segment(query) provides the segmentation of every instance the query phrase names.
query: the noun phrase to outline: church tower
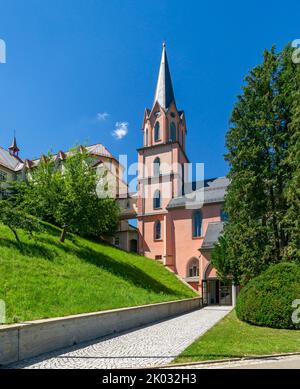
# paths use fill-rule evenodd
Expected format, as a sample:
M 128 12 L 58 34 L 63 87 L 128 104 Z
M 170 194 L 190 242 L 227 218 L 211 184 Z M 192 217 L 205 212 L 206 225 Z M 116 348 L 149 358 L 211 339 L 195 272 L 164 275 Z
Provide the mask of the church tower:
M 164 42 L 153 106 L 145 111 L 142 127 L 143 137 L 143 146 L 138 151 L 139 172 L 138 177 L 138 214 L 139 248 L 140 253 L 154 259 L 160 260 L 171 268 L 174 266 L 174 250 L 172 246 L 172 237 L 174 233 L 171 220 L 168 211 L 168 205 L 171 199 L 181 195 L 183 183 L 183 165 L 188 162 L 185 152 L 186 127 L 184 111 L 177 109 L 169 66 L 166 51 L 166 46 Z

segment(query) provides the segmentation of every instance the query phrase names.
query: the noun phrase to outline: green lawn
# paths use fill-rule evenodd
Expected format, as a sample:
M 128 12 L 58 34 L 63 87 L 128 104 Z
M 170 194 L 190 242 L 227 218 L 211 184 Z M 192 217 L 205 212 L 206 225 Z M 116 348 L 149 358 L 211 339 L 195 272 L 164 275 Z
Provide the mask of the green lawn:
M 211 329 L 191 345 L 179 356 L 172 362 L 176 363 L 193 362 L 198 361 L 220 359 L 249 356 L 280 353 L 295 352 L 300 352 L 300 331 L 275 329 L 254 326 L 243 322 L 237 319 L 235 311 L 233 311 Z
M 61 231 L 51 225 L 47 226 L 47 231 L 37 235 L 36 240 L 29 239 L 22 231 L 19 233 L 22 243 L 18 245 L 9 229 L 0 224 L 0 299 L 5 300 L 7 313 L 7 322 L 9 323 L 81 313 L 181 299 L 193 297 L 197 295 L 182 283 L 159 263 L 135 254 L 125 252 L 107 245 L 93 242 L 77 237 L 62 244 L 57 240 Z

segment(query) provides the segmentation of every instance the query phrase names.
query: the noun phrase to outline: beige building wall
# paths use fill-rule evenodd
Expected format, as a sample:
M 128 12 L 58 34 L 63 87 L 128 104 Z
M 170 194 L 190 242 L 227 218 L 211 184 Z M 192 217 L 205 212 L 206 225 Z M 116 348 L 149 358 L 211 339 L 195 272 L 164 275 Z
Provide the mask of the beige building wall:
M 9 185 L 9 181 L 10 182 L 18 180 L 21 180 L 25 178 L 25 174 L 24 170 L 19 172 L 16 172 L 12 171 L 4 166 L 0 164 L 0 198 L 6 197 L 9 193 L 7 189 Z

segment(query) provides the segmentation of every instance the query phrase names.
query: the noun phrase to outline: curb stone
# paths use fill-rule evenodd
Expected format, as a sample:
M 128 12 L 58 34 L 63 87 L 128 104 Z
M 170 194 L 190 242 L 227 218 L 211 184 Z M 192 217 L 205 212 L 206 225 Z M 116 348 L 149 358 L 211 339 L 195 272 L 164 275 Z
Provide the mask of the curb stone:
M 275 358 L 300 355 L 300 352 L 294 352 L 292 353 L 271 354 L 263 355 L 259 355 L 247 356 L 238 358 L 231 358 L 215 360 L 198 361 L 192 362 L 171 364 L 160 366 L 150 367 L 145 368 L 147 369 L 158 369 L 156 368 L 163 369 L 181 367 L 188 366 L 216 364 L 223 364 L 232 362 L 252 360 L 262 360 L 270 358 Z

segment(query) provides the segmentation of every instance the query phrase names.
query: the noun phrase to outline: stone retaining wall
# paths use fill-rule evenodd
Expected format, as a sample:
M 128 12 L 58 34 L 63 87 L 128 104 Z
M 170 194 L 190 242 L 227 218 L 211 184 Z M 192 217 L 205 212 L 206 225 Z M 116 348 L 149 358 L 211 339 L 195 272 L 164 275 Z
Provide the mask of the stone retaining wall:
M 191 311 L 201 307 L 202 299 L 197 297 L 195 298 L 156 304 L 97 312 L 50 319 L 40 320 L 17 324 L 0 326 L 0 365 L 4 365 L 55 350 L 116 333 L 128 330 Z

